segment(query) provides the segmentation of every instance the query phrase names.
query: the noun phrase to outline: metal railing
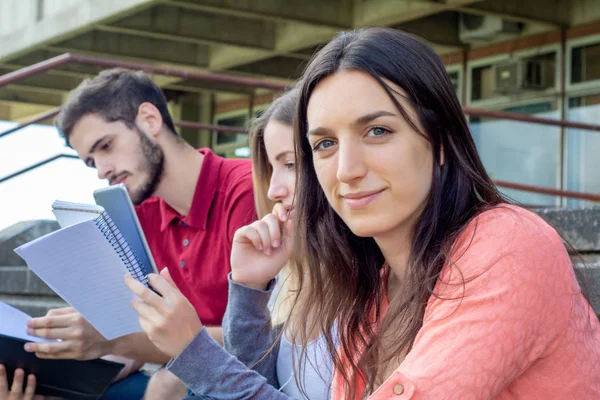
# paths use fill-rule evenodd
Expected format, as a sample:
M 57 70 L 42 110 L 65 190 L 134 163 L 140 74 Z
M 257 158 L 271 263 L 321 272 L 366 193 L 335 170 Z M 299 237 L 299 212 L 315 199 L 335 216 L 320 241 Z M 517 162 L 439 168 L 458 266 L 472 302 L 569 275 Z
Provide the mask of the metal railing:
M 0 76 L 0 88 L 20 80 L 32 77 L 67 64 L 79 64 L 107 68 L 119 67 L 129 69 L 140 70 L 153 74 L 177 77 L 184 79 L 194 79 L 217 83 L 235 85 L 250 88 L 258 88 L 281 91 L 290 88 L 289 84 L 261 79 L 216 73 L 193 71 L 180 68 L 168 67 L 103 57 L 97 57 L 71 53 L 66 53 L 4 75 Z M 586 130 L 594 132 L 600 132 L 600 125 L 582 123 L 564 120 L 557 120 L 509 112 L 485 110 L 468 107 L 463 107 L 464 114 L 475 117 L 493 118 L 567 128 Z M 571 191 L 537 186 L 499 180 L 494 180 L 496 186 L 534 193 L 600 202 L 600 194 Z M 179 127 L 225 133 L 246 133 L 245 129 L 238 127 L 224 126 L 187 121 L 176 121 L 175 125 Z M 57 115 L 60 109 L 56 108 L 0 133 L 0 138 L 15 132 L 30 125 L 47 120 Z M 42 161 L 0 179 L 0 183 L 63 157 L 70 158 L 76 158 L 76 156 L 62 154 Z

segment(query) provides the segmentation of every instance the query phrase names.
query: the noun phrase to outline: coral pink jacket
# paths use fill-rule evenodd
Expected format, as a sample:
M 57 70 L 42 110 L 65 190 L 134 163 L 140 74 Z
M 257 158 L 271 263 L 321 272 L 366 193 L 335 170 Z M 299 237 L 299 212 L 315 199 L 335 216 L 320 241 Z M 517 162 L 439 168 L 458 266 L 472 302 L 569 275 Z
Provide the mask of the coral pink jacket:
M 505 205 L 484 212 L 472 221 L 458 239 L 451 254 L 452 263 L 445 265 L 435 290 L 439 296 L 457 300 L 442 300 L 433 296 L 428 301 L 422 326 L 408 355 L 394 373 L 368 398 L 372 400 L 392 399 L 399 400 L 482 400 L 486 399 L 505 400 L 527 399 L 562 400 L 568 399 L 585 400 L 600 399 L 600 324 L 588 301 L 583 297 L 567 253 L 557 232 L 535 214 L 518 207 Z M 344 399 L 341 375 L 333 374 L 332 400 Z M 358 387 L 360 394 L 364 387 Z

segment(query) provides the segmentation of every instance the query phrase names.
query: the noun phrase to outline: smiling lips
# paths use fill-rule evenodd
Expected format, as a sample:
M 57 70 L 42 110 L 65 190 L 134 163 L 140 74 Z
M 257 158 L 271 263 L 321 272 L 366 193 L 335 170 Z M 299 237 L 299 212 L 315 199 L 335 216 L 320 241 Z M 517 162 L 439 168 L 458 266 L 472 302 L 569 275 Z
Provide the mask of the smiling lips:
M 360 209 L 365 207 L 377 198 L 383 192 L 383 189 L 350 193 L 345 194 L 342 196 L 346 204 L 352 209 Z

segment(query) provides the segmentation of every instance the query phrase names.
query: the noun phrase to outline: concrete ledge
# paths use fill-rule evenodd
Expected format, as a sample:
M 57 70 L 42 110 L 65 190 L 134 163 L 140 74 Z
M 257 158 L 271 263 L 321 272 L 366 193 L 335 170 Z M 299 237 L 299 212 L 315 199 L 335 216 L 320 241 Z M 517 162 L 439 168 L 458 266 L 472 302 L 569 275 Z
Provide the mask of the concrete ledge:
M 68 304 L 58 298 L 39 298 L 33 297 L 7 296 L 0 296 L 0 301 L 4 302 L 28 314 L 33 317 L 37 317 L 46 315 L 47 311 L 54 308 L 68 307 Z
M 600 315 L 600 262 L 595 263 L 590 263 L 583 266 L 579 265 L 577 266 L 579 283 L 595 311 L 597 315 Z
M 600 206 L 596 207 L 579 209 L 545 209 L 533 210 L 538 214 L 566 238 L 577 251 L 584 252 L 600 252 Z
M 0 264 L 7 266 L 21 266 L 25 263 L 13 250 L 19 246 L 53 231 L 59 229 L 58 222 L 51 220 L 35 220 L 33 221 L 25 221 L 11 226 L 5 229 L 0 232 Z
M 57 296 L 54 291 L 50 288 L 26 266 L 21 266 L 17 267 L 11 266 L 0 266 L 0 294 L 25 294 L 44 295 Z

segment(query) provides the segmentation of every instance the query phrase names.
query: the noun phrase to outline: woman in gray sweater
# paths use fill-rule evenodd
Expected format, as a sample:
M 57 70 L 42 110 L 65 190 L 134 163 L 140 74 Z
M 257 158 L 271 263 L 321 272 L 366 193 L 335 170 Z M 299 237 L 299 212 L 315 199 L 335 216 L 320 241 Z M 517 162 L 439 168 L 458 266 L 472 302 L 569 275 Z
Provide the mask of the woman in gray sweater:
M 328 354 L 322 337 L 314 337 L 301 364 L 300 347 L 290 340 L 291 330 L 306 325 L 294 323 L 292 318 L 288 324 L 288 332 L 281 332 L 282 325 L 290 315 L 297 281 L 289 272 L 290 237 L 294 214 L 293 205 L 295 182 L 295 160 L 292 121 L 298 97 L 298 90 L 292 89 L 274 101 L 268 109 L 252 122 L 249 138 L 252 156 L 254 194 L 257 213 L 261 219 L 239 230 L 234 239 L 236 249 L 232 253 L 232 273 L 229 280 L 229 302 L 223 321 L 223 331 L 224 347 L 231 355 L 225 353 L 218 346 L 213 349 L 226 360 L 216 361 L 211 367 L 189 366 L 190 372 L 197 369 L 214 374 L 211 378 L 194 377 L 194 382 L 182 379 L 198 397 L 219 398 L 243 398 L 247 382 L 238 386 L 231 381 L 217 389 L 210 381 L 217 377 L 221 380 L 225 371 L 256 371 L 253 376 L 271 389 L 290 398 L 307 398 L 317 400 L 329 398 L 333 362 Z M 191 315 L 185 313 L 178 317 L 190 319 Z M 167 272 L 163 276 L 172 284 Z M 185 298 L 179 298 L 177 302 L 184 302 Z M 174 338 L 173 344 L 180 341 Z M 170 296 L 163 293 L 165 299 Z M 232 370 L 230 364 L 236 364 Z M 260 247 L 264 250 L 256 251 Z
M 290 331 L 306 325 L 294 323 L 293 317 L 288 322 L 288 332 L 281 332 L 282 325 L 289 317 L 297 286 L 295 277 L 290 274 L 289 257 L 291 249 L 289 239 L 294 216 L 293 203 L 296 178 L 292 121 L 298 97 L 298 89 L 292 89 L 274 101 L 271 106 L 251 124 L 249 138 L 252 157 L 254 194 L 257 213 L 261 219 L 246 227 L 240 229 L 236 235 L 236 250 L 232 252 L 232 272 L 229 291 L 229 302 L 223 322 L 225 349 L 243 363 L 267 378 L 268 383 L 291 398 L 328 399 L 329 395 L 333 363 L 327 352 L 322 336 L 315 336 L 306 350 L 307 355 L 300 364 L 300 345 L 292 343 Z M 264 252 L 255 252 L 255 247 L 263 246 Z

